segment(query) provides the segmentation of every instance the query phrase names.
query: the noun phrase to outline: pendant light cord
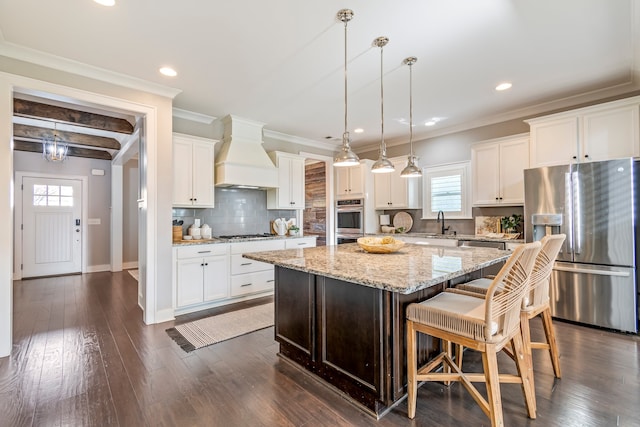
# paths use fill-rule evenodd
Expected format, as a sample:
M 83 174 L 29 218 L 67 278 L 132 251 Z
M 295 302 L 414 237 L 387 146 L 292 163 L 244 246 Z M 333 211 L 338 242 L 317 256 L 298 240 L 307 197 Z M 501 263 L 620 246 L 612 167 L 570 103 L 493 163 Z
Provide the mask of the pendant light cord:
M 413 150 L 413 111 L 412 92 L 413 94 L 412 87 L 412 69 L 413 63 L 409 63 L 410 75 L 410 155 L 412 159 L 414 155 Z
M 381 148 L 380 146 L 382 156 L 386 157 L 386 146 L 384 138 L 384 100 L 383 77 L 383 53 L 384 43 L 380 47 L 380 76 L 381 76 L 380 80 L 381 102 Z
M 347 109 L 348 104 L 347 99 L 348 95 L 347 84 L 347 28 L 348 20 L 345 20 L 344 23 L 344 124 L 343 143 L 349 144 L 349 138 L 348 125 L 347 116 L 348 118 Z

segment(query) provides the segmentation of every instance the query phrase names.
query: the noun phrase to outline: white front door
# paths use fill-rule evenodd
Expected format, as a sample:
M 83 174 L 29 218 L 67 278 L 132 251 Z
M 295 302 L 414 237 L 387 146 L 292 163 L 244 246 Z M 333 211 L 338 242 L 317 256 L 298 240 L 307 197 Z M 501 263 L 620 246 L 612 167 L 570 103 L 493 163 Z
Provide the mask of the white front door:
M 82 228 L 81 224 L 82 212 L 82 180 L 23 176 L 23 197 L 22 240 L 23 244 L 22 263 L 22 277 L 28 277 L 80 273 L 82 269 Z

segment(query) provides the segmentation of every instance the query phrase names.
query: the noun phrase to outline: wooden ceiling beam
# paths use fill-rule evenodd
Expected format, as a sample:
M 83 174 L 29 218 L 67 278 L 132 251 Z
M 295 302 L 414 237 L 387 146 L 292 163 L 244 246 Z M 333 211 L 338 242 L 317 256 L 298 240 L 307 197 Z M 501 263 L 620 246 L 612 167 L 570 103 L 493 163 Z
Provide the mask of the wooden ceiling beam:
M 60 140 L 65 143 L 93 147 L 115 150 L 119 150 L 121 148 L 120 144 L 116 139 L 112 138 L 98 136 L 57 130 L 55 132 Z M 54 139 L 54 130 L 51 129 L 19 124 L 13 124 L 13 132 L 14 138 L 19 138 L 39 140 L 46 138 Z
M 112 156 L 108 151 L 89 149 L 68 146 L 67 156 L 89 158 L 103 160 L 112 160 Z M 33 152 L 42 154 L 43 148 L 41 142 L 26 141 L 14 138 L 14 150 L 17 151 Z
M 14 101 L 14 116 L 38 119 L 43 119 L 106 131 L 128 134 L 134 133 L 134 126 L 125 119 L 118 118 L 92 113 L 61 107 L 15 98 Z

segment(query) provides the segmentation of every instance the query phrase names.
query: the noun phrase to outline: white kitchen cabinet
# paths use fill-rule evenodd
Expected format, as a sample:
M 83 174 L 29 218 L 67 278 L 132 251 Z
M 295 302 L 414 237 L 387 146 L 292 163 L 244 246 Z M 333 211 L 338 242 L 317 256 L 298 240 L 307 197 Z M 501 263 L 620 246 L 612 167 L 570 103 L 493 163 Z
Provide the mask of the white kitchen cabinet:
M 229 297 L 229 244 L 203 244 L 175 248 L 176 282 L 176 290 L 175 305 L 178 310 L 191 306 L 225 299 Z
M 364 174 L 369 171 L 365 171 L 366 165 L 362 164 L 350 167 L 335 167 L 336 187 L 336 199 L 363 198 L 365 193 L 364 182 L 365 184 Z
M 274 266 L 269 264 L 241 257 L 243 253 L 265 251 L 285 249 L 285 239 L 279 239 L 277 240 L 254 241 L 231 243 L 231 296 L 236 297 L 259 293 L 272 292 L 274 288 Z
M 305 161 L 304 157 L 293 154 L 275 151 L 268 154 L 278 169 L 278 188 L 267 190 L 267 209 L 305 209 Z
M 214 208 L 214 144 L 218 141 L 186 135 L 173 133 L 173 206 L 180 207 L 189 207 Z
M 472 146 L 472 162 L 473 204 L 477 206 L 504 205 L 522 205 L 524 201 L 524 169 L 529 168 L 529 138 L 528 133 L 479 143 Z
M 285 240 L 285 249 L 290 249 L 310 247 L 316 247 L 316 237 L 304 237 L 294 238 L 290 237 Z
M 395 171 L 390 173 L 382 173 L 374 174 L 374 201 L 375 209 L 417 209 L 422 208 L 420 198 L 420 187 L 421 179 L 404 178 L 399 175 L 406 165 L 406 157 L 397 158 L 389 159 L 395 166 Z
M 531 128 L 530 155 L 530 167 L 539 167 L 590 161 L 598 161 L 626 157 L 640 157 L 640 96 L 625 99 L 527 120 Z

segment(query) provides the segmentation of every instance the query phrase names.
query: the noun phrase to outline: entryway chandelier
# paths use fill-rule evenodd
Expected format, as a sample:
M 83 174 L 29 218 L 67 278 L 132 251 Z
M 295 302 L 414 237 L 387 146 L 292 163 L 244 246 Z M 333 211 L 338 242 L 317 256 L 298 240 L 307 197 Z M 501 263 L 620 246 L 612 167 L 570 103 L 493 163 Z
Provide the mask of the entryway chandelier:
M 57 131 L 56 123 L 54 123 L 54 129 L 53 138 L 49 137 L 48 135 L 44 137 L 42 142 L 43 146 L 43 156 L 47 161 L 52 162 L 61 162 L 66 160 L 68 151 L 68 145 L 61 142 L 58 136 Z
M 350 137 L 347 124 L 347 23 L 353 18 L 353 11 L 349 9 L 341 9 L 337 14 L 337 18 L 344 23 L 344 106 L 344 131 L 342 139 L 342 147 L 340 152 L 335 155 L 333 165 L 339 167 L 345 167 L 359 165 L 359 157 L 351 150 L 350 143 Z

